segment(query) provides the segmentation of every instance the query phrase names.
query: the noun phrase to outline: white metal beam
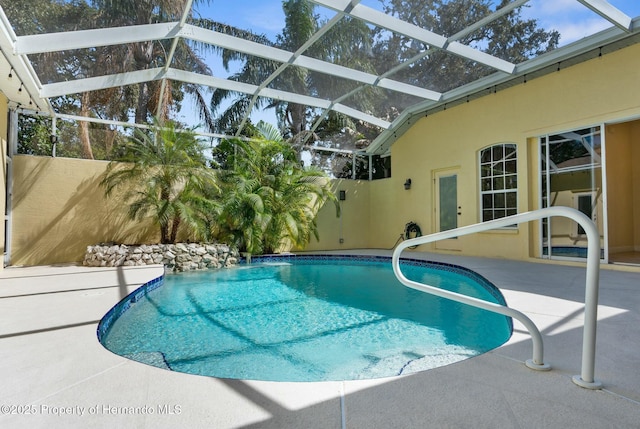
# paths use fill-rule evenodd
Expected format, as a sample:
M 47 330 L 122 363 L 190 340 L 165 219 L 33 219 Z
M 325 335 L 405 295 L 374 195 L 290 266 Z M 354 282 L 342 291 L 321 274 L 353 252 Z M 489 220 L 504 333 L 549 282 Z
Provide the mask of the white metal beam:
M 458 42 L 452 42 L 447 45 L 446 50 L 459 56 L 491 67 L 497 70 L 511 74 L 515 72 L 516 65 L 466 45 Z
M 268 77 L 261 82 L 257 90 L 253 95 L 251 100 L 237 129 L 236 134 L 239 136 L 248 121 L 259 96 L 259 92 L 266 87 L 282 73 L 311 46 L 315 43 L 340 21 L 345 14 L 338 13 L 313 34 L 307 41 L 294 52 L 292 54 L 288 62 L 282 64 Z M 357 2 L 361 0 L 353 0 Z
M 289 59 L 292 53 L 287 51 L 248 40 L 242 39 L 212 30 L 198 27 L 187 23 L 180 32 L 180 36 L 188 39 L 221 47 L 227 49 L 279 62 L 286 63 Z
M 61 82 L 44 85 L 40 91 L 40 96 L 46 98 L 98 90 L 121 86 L 130 85 L 149 81 L 158 80 L 164 77 L 165 73 L 162 67 L 153 69 L 143 70 L 117 74 Z
M 618 27 L 626 31 L 630 31 L 631 29 L 632 18 L 628 16 L 605 0 L 578 0 L 579 2 Z
M 166 89 L 167 82 L 164 78 L 161 83 L 161 86 L 159 94 L 158 99 L 156 114 L 157 117 L 161 117 L 161 114 L 164 108 L 164 96 Z M 165 73 L 170 67 L 174 57 L 177 46 L 180 40 L 180 37 L 174 37 L 172 41 L 171 47 L 164 66 Z M 193 0 L 187 0 L 184 6 L 183 13 L 179 25 L 180 29 L 183 28 L 186 23 L 186 21 L 190 14 Z
M 169 69 L 166 77 L 170 79 L 195 84 L 201 85 L 249 94 L 254 94 L 259 86 L 199 74 L 175 69 Z M 259 92 L 260 96 L 274 99 L 284 101 L 312 106 L 312 107 L 325 108 L 329 107 L 330 101 L 303 95 L 272 89 L 266 88 Z
M 53 112 L 53 109 L 48 100 L 39 97 L 39 92 L 41 83 L 31 64 L 26 56 L 13 54 L 17 37 L 9 21 L 1 7 L 0 8 L 0 49 L 2 52 L 2 60 L 0 60 L 0 68 L 3 72 L 3 81 L 0 85 L 0 89 L 10 102 L 18 105 L 25 106 L 47 112 Z
M 386 14 L 382 12 L 360 4 L 357 4 L 349 13 L 350 15 L 400 34 L 405 35 L 414 39 L 419 40 L 432 46 L 444 49 L 448 40 L 443 36 L 404 21 Z M 334 3 L 333 1 L 329 1 L 323 0 L 316 3 Z M 327 4 L 326 6 L 332 7 Z
M 449 43 L 446 37 L 437 34 L 369 7 L 359 4 L 351 7 L 350 0 L 311 0 L 313 2 L 338 11 L 344 11 L 352 7 L 352 9 L 347 13 L 352 16 L 373 24 L 422 42 L 434 47 L 442 49 L 457 55 L 489 66 L 493 68 L 510 74 L 514 72 L 515 68 L 514 64 L 508 62 L 457 42 Z
M 17 54 L 32 54 L 109 45 L 132 43 L 151 40 L 173 38 L 177 40 L 182 37 L 282 63 L 289 63 L 292 57 L 291 52 L 206 29 L 187 24 L 182 27 L 179 22 L 90 30 L 23 36 L 17 38 L 15 50 Z M 318 72 L 351 80 L 375 86 L 379 79 L 378 76 L 302 55 L 297 55 L 292 64 Z M 441 97 L 439 93 L 388 79 L 380 86 L 426 99 L 437 100 Z
M 170 79 L 188 83 L 239 92 L 244 93 L 251 93 L 255 90 L 256 86 L 254 85 L 234 81 L 200 74 L 171 68 L 167 72 L 166 77 Z
M 211 30 L 201 28 L 186 24 L 184 30 L 180 32 L 180 36 L 201 42 L 210 44 L 251 55 L 284 63 L 289 63 L 292 57 L 291 52 L 250 41 L 241 39 Z M 347 79 L 370 85 L 375 85 L 379 78 L 375 75 L 302 55 L 297 55 L 293 61 L 293 65 L 304 67 L 313 71 Z M 385 81 L 386 88 L 423 98 L 433 100 L 439 100 L 442 94 L 415 86 L 389 80 Z
M 303 144 L 302 149 L 311 150 L 309 151 L 329 152 L 345 154 L 361 154 L 363 150 L 355 150 L 341 149 L 329 147 L 316 146 L 312 145 L 304 145 Z
M 386 78 L 382 78 L 378 80 L 377 86 L 394 91 L 403 93 L 425 99 L 430 100 L 437 101 L 441 99 L 442 95 L 440 92 L 433 91 L 397 81 L 390 79 Z
M 356 119 L 359 119 L 385 129 L 389 128 L 391 123 L 371 115 L 364 113 L 360 111 L 338 103 L 333 105 L 332 110 L 339 112 L 352 117 Z
M 259 96 L 324 109 L 332 108 L 334 110 L 357 119 L 370 123 L 383 128 L 388 128 L 390 123 L 379 118 L 341 104 L 333 104 L 328 100 L 268 88 L 264 88 L 258 92 Z M 258 86 L 202 75 L 196 73 L 173 69 L 169 69 L 166 75 L 166 78 L 190 83 L 203 85 L 215 88 L 220 88 L 250 94 L 254 94 Z
M 180 32 L 180 22 L 164 23 L 97 29 L 21 36 L 17 38 L 14 53 L 22 55 L 77 49 L 83 49 L 101 46 L 107 46 L 171 38 L 175 37 Z
M 503 16 L 509 13 L 515 9 L 521 7 L 530 0 L 516 0 L 497 10 L 484 18 L 469 26 L 459 32 L 448 38 L 449 41 L 456 41 L 461 39 L 485 26 Z

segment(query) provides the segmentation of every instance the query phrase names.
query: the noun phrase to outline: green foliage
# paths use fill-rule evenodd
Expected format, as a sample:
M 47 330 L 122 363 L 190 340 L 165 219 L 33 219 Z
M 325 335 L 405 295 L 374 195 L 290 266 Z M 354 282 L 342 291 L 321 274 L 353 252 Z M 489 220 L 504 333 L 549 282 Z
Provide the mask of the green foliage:
M 235 155 L 234 143 L 236 139 L 223 139 L 212 150 L 212 154 L 211 167 L 220 170 L 228 170 L 233 168 L 234 164 L 234 153 Z M 260 131 L 249 120 L 241 132 L 243 139 L 249 139 L 260 138 Z M 231 134 L 235 134 L 235 130 L 233 130 Z
M 23 154 L 43 156 L 52 156 L 52 144 L 50 140 L 51 119 L 39 116 L 35 116 L 19 115 L 18 120 L 18 153 Z
M 176 21 L 181 19 L 185 4 L 184 0 L 20 0 L 0 0 L 0 4 L 12 23 L 17 34 L 22 35 L 57 32 Z M 196 102 L 201 117 L 211 129 L 213 122 L 204 94 L 199 86 L 176 81 L 166 81 L 165 92 L 160 91 L 164 81 L 152 80 L 122 87 L 116 87 L 60 97 L 52 100 L 53 105 L 63 106 L 64 113 L 122 121 L 127 121 L 133 115 L 138 123 L 148 122 L 155 115 L 167 120 L 172 113 L 179 110 L 185 94 L 191 95 Z M 93 48 L 36 54 L 30 57 L 36 71 L 44 82 L 69 81 L 81 78 L 143 70 L 164 65 L 167 53 L 171 48 L 171 40 L 153 40 L 119 45 L 101 46 Z M 178 68 L 202 74 L 210 74 L 209 68 L 190 43 L 180 38 L 173 56 L 173 65 Z M 94 146 L 102 144 L 93 139 L 93 132 L 97 127 L 81 122 L 78 134 L 80 149 L 78 154 L 68 151 L 69 156 L 104 159 L 109 157 L 110 141 L 94 151 Z M 200 46 L 200 52 L 216 50 L 210 45 Z M 207 0 L 195 0 L 193 4 L 210 2 Z
M 150 217 L 159 228 L 162 243 L 174 243 L 180 229 L 183 225 L 191 239 L 209 239 L 209 213 L 217 211 L 216 203 L 208 197 L 216 187 L 214 172 L 207 167 L 202 145 L 191 131 L 178 130 L 172 121 L 161 123 L 156 121 L 153 133 L 138 132 L 126 147 L 125 154 L 120 160 L 126 164 L 111 162 L 101 183 L 107 196 L 117 195 L 128 205 L 130 219 L 140 220 Z M 119 189 L 123 191 L 118 194 L 114 192 Z
M 323 37 L 305 51 L 305 55 L 366 71 L 374 71 L 369 58 L 371 50 L 371 34 L 366 24 L 359 20 L 346 17 L 339 22 Z M 280 34 L 272 41 L 263 36 L 248 33 L 244 36 L 255 42 L 294 52 L 303 45 L 323 23 L 315 11 L 315 5 L 307 0 L 285 0 L 282 5 L 285 16 L 285 26 Z M 290 65 L 275 78 L 271 86 L 280 90 L 301 94 L 313 94 L 320 97 L 331 99 L 355 89 L 359 85 L 355 82 L 316 72 L 300 67 Z M 285 138 L 294 139 L 310 128 L 310 121 L 318 112 L 308 106 L 258 97 L 254 108 L 275 108 L 278 125 Z M 214 113 L 220 113 L 215 124 L 215 131 L 227 133 L 238 126 L 247 112 L 252 96 L 231 91 L 215 90 L 211 100 L 211 108 Z M 228 69 L 231 60 L 244 62 L 242 68 L 229 78 L 233 80 L 259 85 L 282 65 L 271 60 L 223 49 L 223 65 Z M 371 110 L 374 105 L 373 100 L 379 93 L 369 90 L 357 94 L 352 98 L 362 110 Z M 222 110 L 227 99 L 233 99 L 232 103 Z
M 225 150 L 229 151 L 226 158 L 232 161 L 232 168 L 219 172 L 219 181 L 221 188 L 221 204 L 222 208 L 218 217 L 218 234 L 222 240 L 234 243 L 239 248 L 254 254 L 277 252 L 289 245 L 302 247 L 308 243 L 312 236 L 319 237 L 315 220 L 318 209 L 328 200 L 334 201 L 338 210 L 337 199 L 331 190 L 327 175 L 316 169 L 304 169 L 297 160 L 296 153 L 281 137 L 275 128 L 262 123 L 257 128 L 262 130 L 263 136 L 262 140 L 246 141 L 236 139 L 223 142 Z
M 394 34 L 389 37 L 385 31 L 378 31 L 374 52 L 374 58 L 377 70 L 386 71 L 392 65 L 408 60 L 421 53 L 427 53 L 424 58 L 394 75 L 395 79 L 437 91 L 443 92 L 495 72 L 492 68 L 479 65 L 465 59 L 408 39 L 407 37 Z M 536 20 L 525 20 L 521 15 L 522 8 L 516 8 L 508 14 L 477 30 L 460 38 L 458 42 L 471 46 L 508 61 L 517 63 L 553 49 L 557 47 L 559 35 L 556 31 L 546 32 L 539 28 Z M 501 0 L 500 4 L 494 6 L 495 2 L 491 0 L 383 0 L 385 12 L 425 29 L 441 35 L 452 36 L 484 18 L 494 11 L 509 4 L 511 0 Z
M 39 156 L 52 156 L 54 152 L 54 146 L 51 140 L 52 120 L 48 117 L 19 114 L 18 119 L 18 153 Z M 85 125 L 93 145 L 93 154 L 95 159 L 110 160 L 119 158 L 123 149 L 126 144 L 127 136 L 114 127 L 103 124 L 87 123 Z M 58 120 L 56 133 L 57 141 L 55 148 L 55 156 L 59 157 L 76 158 L 82 158 L 82 144 L 80 134 L 81 130 L 78 122 L 73 122 Z

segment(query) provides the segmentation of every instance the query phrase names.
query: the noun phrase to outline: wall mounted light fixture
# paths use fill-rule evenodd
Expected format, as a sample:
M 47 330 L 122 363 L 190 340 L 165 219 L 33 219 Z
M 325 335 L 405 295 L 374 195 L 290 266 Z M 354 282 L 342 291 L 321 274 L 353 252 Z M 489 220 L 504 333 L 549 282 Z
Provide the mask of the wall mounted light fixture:
M 412 181 L 409 177 L 404 183 L 404 188 L 405 190 L 409 190 L 411 187 Z
M 346 191 L 344 190 L 339 190 L 339 200 L 342 201 L 346 200 Z

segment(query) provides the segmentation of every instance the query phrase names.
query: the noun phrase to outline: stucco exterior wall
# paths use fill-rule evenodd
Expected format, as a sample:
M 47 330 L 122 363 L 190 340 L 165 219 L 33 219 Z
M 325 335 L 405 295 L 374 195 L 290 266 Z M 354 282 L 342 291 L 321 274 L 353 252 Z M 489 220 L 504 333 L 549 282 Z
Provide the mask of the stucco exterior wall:
M 340 179 L 333 182 L 332 186 L 337 196 L 340 190 L 345 190 L 345 200 L 340 201 L 340 216 L 336 216 L 336 209 L 333 203 L 326 203 L 318 213 L 317 221 L 319 232 L 319 242 L 313 237 L 304 250 L 314 251 L 315 250 L 367 248 L 369 244 L 370 192 L 370 182 Z
M 11 265 L 38 265 L 75 262 L 81 262 L 84 257 L 86 246 L 103 242 L 113 241 L 129 243 L 149 243 L 158 240 L 154 228 L 129 221 L 126 215 L 126 209 L 115 199 L 105 199 L 103 189 L 99 187 L 100 179 L 107 166 L 108 162 L 74 159 L 38 157 L 18 155 L 14 157 L 13 227 Z
M 607 164 L 608 172 L 607 176 L 609 211 L 610 215 L 608 219 L 609 247 L 610 253 L 634 251 L 634 201 L 633 197 L 634 191 L 634 183 L 628 179 L 633 175 L 633 161 L 632 152 L 633 142 L 631 132 L 631 123 L 608 125 L 606 131 Z
M 488 146 L 500 143 L 516 143 L 518 152 L 518 213 L 538 208 L 538 198 L 530 198 L 530 192 L 537 192 L 537 178 L 529 170 L 539 165 L 531 159 L 539 135 L 582 128 L 608 122 L 640 117 L 640 46 L 636 45 L 625 49 L 554 73 L 417 120 L 416 124 L 394 143 L 391 150 L 393 178 L 389 179 L 393 193 L 384 195 L 388 209 L 382 210 L 378 204 L 371 214 L 371 228 L 377 231 L 394 231 L 410 219 L 418 222 L 424 234 L 435 232 L 435 174 L 441 169 L 450 169 L 458 174 L 458 203 L 460 207 L 459 226 L 480 222 L 478 151 Z M 532 240 L 537 240 L 537 229 L 522 224 L 517 230 L 495 231 L 459 238 L 452 248 L 467 254 L 520 259 L 532 256 Z M 371 234 L 370 247 L 384 247 L 387 243 L 379 234 Z M 407 177 L 412 179 L 412 189 L 404 192 L 402 185 Z M 437 246 L 432 245 L 430 250 L 437 250 Z
M 635 122 L 631 126 L 631 139 L 632 143 L 631 148 L 631 153 L 632 165 L 636 167 L 631 170 L 632 185 L 632 192 L 633 204 L 632 208 L 633 212 L 633 219 L 635 220 L 634 237 L 634 251 L 640 251 L 640 168 L 637 167 L 640 166 L 640 120 Z

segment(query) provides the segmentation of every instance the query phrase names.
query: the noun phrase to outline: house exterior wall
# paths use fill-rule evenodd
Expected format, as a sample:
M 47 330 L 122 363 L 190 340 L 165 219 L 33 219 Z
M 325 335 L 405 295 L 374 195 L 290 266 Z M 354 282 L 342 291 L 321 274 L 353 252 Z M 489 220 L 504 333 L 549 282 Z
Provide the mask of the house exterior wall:
M 608 193 L 609 215 L 608 222 L 610 253 L 613 254 L 621 252 L 640 251 L 640 172 L 636 166 L 640 165 L 640 120 L 629 122 L 607 126 L 607 141 Z
M 634 251 L 634 182 L 629 180 L 633 174 L 633 154 L 632 123 L 625 123 L 606 126 L 607 165 L 608 173 L 607 177 L 608 193 L 608 210 L 610 214 L 608 221 L 609 249 L 610 253 Z
M 361 202 L 367 212 L 342 222 L 343 230 L 355 230 L 368 219 L 367 242 L 356 247 L 387 248 L 392 246 L 407 221 L 419 223 L 423 234 L 436 232 L 434 179 L 440 171 L 449 170 L 458 174 L 458 203 L 460 210 L 458 227 L 481 222 L 478 154 L 481 149 L 498 143 L 516 143 L 518 159 L 518 213 L 539 208 L 539 169 L 538 136 L 608 123 L 615 123 L 640 118 L 640 45 L 635 45 L 565 69 L 554 73 L 425 117 L 416 118 L 416 123 L 394 143 L 391 149 L 393 178 L 360 184 L 369 187 L 369 200 Z M 534 223 L 513 229 L 497 230 L 459 238 L 447 251 L 501 258 L 524 259 L 538 255 L 538 225 Z M 636 123 L 609 125 L 604 130 L 606 139 L 613 139 L 612 145 L 627 147 L 611 158 L 609 171 L 616 170 L 616 158 L 625 158 L 625 150 L 636 166 L 640 150 L 640 126 Z M 628 165 L 613 174 L 627 178 L 633 175 L 633 185 L 619 191 L 635 197 L 615 210 L 640 215 L 640 172 Z M 640 233 L 637 228 L 630 234 L 627 226 L 624 231 L 615 231 L 617 241 L 633 236 L 633 244 L 625 242 L 621 246 L 638 248 Z M 324 207 L 319 222 L 321 238 L 331 234 L 338 224 L 324 215 Z M 315 250 L 339 248 L 332 239 L 309 247 Z M 618 129 L 629 136 L 626 141 L 618 142 L 609 131 Z M 411 189 L 405 192 L 403 184 L 408 177 L 412 179 Z M 417 249 L 439 251 L 438 245 L 428 245 Z M 354 248 L 349 241 L 345 241 L 344 248 Z
M 635 226 L 633 234 L 634 240 L 634 251 L 640 251 L 640 222 L 637 220 L 640 219 L 640 168 L 636 168 L 640 165 L 640 120 L 634 122 L 631 127 L 631 142 L 632 140 L 631 151 L 632 165 L 636 167 L 632 169 L 632 178 L 633 218 L 635 221 Z
M 318 241 L 313 237 L 304 250 L 351 249 L 368 247 L 369 241 L 369 216 L 371 182 L 340 179 L 333 182 L 332 188 L 338 196 L 340 190 L 345 191 L 345 200 L 340 202 L 340 216 L 336 216 L 336 209 L 334 203 L 328 203 L 323 206 L 318 213 L 317 222 L 320 232 Z

